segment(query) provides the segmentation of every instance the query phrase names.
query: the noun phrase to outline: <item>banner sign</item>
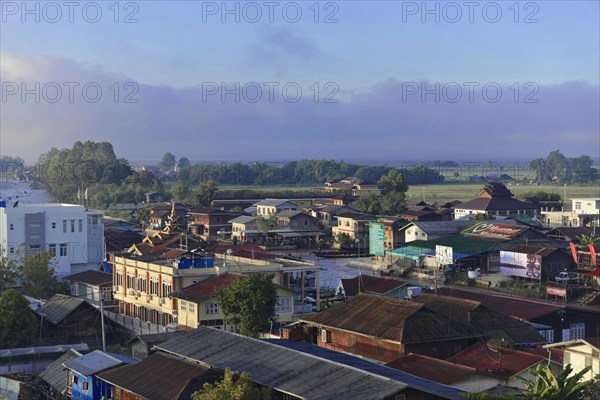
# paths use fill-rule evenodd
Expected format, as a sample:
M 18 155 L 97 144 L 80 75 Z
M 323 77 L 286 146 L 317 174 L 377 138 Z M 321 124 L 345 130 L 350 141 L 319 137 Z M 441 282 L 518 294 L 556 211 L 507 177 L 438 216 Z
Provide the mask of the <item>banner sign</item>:
M 570 246 L 572 255 L 574 260 L 577 265 L 578 263 L 578 256 L 576 248 L 574 243 L 572 242 L 570 242 Z
M 506 251 L 500 251 L 500 273 L 507 275 L 541 280 L 541 272 L 542 258 L 540 255 L 536 255 L 521 253 Z
M 590 251 L 591 258 L 593 267 L 597 267 L 597 257 L 594 246 L 590 243 L 591 244 L 588 244 Z
M 566 298 L 567 296 L 567 292 L 566 288 L 560 288 L 551 286 L 547 286 L 547 294 L 559 297 L 562 297 Z

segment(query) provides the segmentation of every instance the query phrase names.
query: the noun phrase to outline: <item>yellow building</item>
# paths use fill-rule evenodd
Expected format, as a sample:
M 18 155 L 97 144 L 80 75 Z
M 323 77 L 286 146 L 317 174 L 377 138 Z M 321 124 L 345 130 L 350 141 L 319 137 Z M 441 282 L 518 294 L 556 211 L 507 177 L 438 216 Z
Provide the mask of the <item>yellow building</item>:
M 227 324 L 218 303 L 213 297 L 215 291 L 226 288 L 237 279 L 244 279 L 247 275 L 229 272 L 220 275 L 216 275 L 187 287 L 173 294 L 178 317 L 178 324 L 183 327 L 195 329 L 201 326 L 209 326 L 232 331 L 236 330 L 235 326 Z M 294 292 L 279 286 L 277 288 L 278 302 L 275 309 L 276 313 L 275 323 L 288 323 L 292 322 L 294 307 Z
M 173 293 L 200 281 L 228 272 L 243 274 L 263 272 L 274 274 L 274 283 L 284 287 L 290 287 L 307 273 L 314 273 L 317 290 L 317 305 L 320 295 L 320 268 L 312 263 L 289 260 L 253 260 L 236 256 L 216 255 L 212 257 L 202 257 L 184 252 L 177 258 L 129 257 L 116 257 L 110 262 L 113 266 L 113 285 L 114 299 L 119 302 L 119 314 L 161 325 L 166 325 L 174 323 L 181 324 L 179 312 L 181 305 L 172 297 Z M 282 298 L 288 297 L 282 292 Z M 290 309 L 293 313 L 293 301 Z

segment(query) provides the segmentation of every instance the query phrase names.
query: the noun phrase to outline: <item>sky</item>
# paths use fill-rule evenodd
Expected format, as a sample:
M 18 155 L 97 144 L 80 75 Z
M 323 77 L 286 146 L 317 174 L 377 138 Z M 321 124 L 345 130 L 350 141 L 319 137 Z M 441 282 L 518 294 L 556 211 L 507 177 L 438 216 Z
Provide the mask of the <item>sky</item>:
M 557 148 L 568 156 L 600 156 L 600 1 L 413 2 L 409 1 L 260 1 L 254 2 L 168 1 L 27 2 L 2 0 L 0 27 L 0 154 L 20 156 L 30 163 L 52 147 L 69 148 L 77 140 L 111 141 L 118 155 L 131 160 L 159 160 L 166 151 L 198 161 L 225 160 L 283 160 L 309 158 L 328 158 L 352 160 L 510 160 L 540 157 Z

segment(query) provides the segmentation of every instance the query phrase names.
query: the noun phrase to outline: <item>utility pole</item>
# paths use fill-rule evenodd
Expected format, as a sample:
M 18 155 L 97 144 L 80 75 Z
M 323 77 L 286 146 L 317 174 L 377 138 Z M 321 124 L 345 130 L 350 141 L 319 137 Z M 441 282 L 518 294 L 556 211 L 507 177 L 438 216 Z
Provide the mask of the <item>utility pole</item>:
M 100 303 L 101 321 L 102 342 L 102 347 L 104 352 L 106 352 L 106 343 L 105 333 L 104 312 L 104 308 L 103 304 L 104 300 L 102 292 L 101 293 Z

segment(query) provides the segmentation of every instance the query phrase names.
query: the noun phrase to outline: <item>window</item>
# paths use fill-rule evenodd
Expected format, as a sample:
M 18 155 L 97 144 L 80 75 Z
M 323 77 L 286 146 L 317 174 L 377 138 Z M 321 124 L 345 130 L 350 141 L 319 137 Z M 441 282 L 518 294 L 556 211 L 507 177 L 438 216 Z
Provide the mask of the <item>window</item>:
M 331 343 L 331 331 L 330 331 L 323 329 L 321 332 L 321 339 L 323 343 Z
M 158 293 L 158 280 L 156 277 L 152 277 L 150 280 L 150 294 L 153 295 L 157 295 Z
M 583 339 L 585 338 L 585 323 L 577 323 L 575 324 L 570 324 L 570 340 L 574 340 Z
M 134 289 L 134 280 L 135 278 L 133 273 L 127 273 L 127 288 L 130 289 Z
M 191 303 L 190 301 L 189 306 L 189 311 L 190 313 L 194 313 L 195 311 L 195 303 Z
M 34 245 L 30 245 L 29 248 L 31 251 L 39 251 L 40 249 L 40 245 L 36 244 Z
M 31 234 L 30 235 L 30 239 L 40 239 L 41 237 L 42 236 L 38 233 L 33 233 Z
M 134 306 L 134 318 L 141 319 L 142 312 L 141 311 L 141 306 L 136 306 L 138 305 Z
M 162 297 L 169 297 L 171 292 L 171 284 L 172 283 L 163 281 L 162 284 Z
M 31 222 L 29 225 L 30 228 L 41 228 L 41 224 L 38 222 Z
M 275 306 L 275 313 L 279 313 L 290 312 L 291 310 L 291 296 L 286 296 L 288 297 L 279 297 Z
M 116 285 L 119 286 L 123 286 L 123 272 L 121 271 L 117 271 L 116 274 Z
M 76 232 L 75 231 L 75 220 L 70 220 L 71 232 L 72 233 Z
M 56 228 L 56 222 L 52 222 L 51 224 L 51 228 L 54 229 Z
M 187 305 L 186 301 L 182 300 L 181 299 L 180 306 L 181 311 L 186 311 L 186 307 Z
M 52 256 L 56 256 L 57 252 L 56 248 L 56 244 L 49 244 L 48 250 L 49 252 Z
M 9 230 L 12 230 L 10 231 L 14 230 L 14 224 L 9 224 Z
M 60 244 L 60 251 L 59 255 L 62 257 L 66 257 L 67 255 L 67 244 L 63 243 L 64 244 Z
M 14 247 L 10 247 L 9 252 L 10 254 L 14 254 L 15 253 L 15 249 Z
M 112 288 L 110 287 L 105 287 L 103 288 L 102 289 L 102 296 L 104 301 L 111 301 L 113 300 L 112 293 Z
M 145 276 L 139 276 L 138 275 L 136 284 L 137 283 L 136 287 L 137 291 L 146 292 L 147 290 L 147 281 Z
M 79 296 L 79 285 L 76 283 L 75 283 L 70 286 L 70 291 L 72 296 Z
M 85 381 L 87 382 L 83 382 L 82 385 L 82 390 L 87 391 L 89 390 L 89 382 Z
M 83 221 L 84 220 L 80 219 L 78 221 L 78 232 L 80 232 L 81 234 L 83 227 Z
M 218 304 L 213 302 L 211 303 L 207 303 L 205 306 L 205 312 L 207 315 L 216 314 L 219 312 L 218 309 Z
M 577 210 L 581 210 L 581 202 L 575 202 L 575 209 Z
M 592 365 L 592 357 L 590 356 L 585 356 L 585 367 L 591 367 Z
M 67 231 L 67 220 L 64 220 L 62 221 L 63 225 L 63 233 L 66 233 Z

